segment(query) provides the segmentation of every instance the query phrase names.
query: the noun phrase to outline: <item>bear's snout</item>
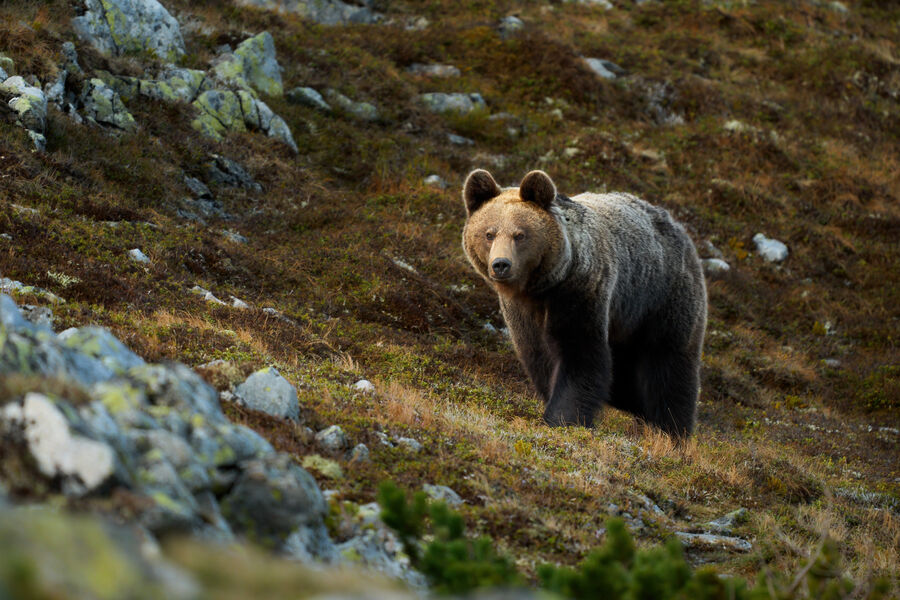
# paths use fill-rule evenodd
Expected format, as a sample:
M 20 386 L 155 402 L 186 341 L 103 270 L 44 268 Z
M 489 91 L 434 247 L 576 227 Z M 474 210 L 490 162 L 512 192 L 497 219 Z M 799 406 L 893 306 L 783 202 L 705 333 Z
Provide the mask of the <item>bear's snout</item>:
M 512 264 L 510 260 L 505 258 L 497 258 L 492 261 L 491 266 L 491 275 L 493 279 L 500 280 L 506 279 L 510 277 L 512 270 Z

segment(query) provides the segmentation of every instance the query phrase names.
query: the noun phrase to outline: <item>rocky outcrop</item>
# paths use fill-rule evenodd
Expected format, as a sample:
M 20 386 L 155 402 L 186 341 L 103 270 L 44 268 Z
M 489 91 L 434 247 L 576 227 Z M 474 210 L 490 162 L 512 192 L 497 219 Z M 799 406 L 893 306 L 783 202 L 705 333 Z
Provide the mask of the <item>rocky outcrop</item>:
M 275 52 L 274 41 L 270 33 L 266 31 L 247 39 L 240 43 L 233 53 L 228 53 L 220 57 L 212 69 L 213 75 L 223 83 L 242 89 L 252 89 L 270 96 L 283 96 L 283 87 L 281 75 L 281 68 L 277 61 Z
M 0 68 L 0 77 L 4 78 L 0 86 L 0 101 L 5 101 L 7 105 L 16 115 L 16 122 L 27 130 L 35 145 L 39 150 L 43 150 L 47 144 L 45 136 L 47 117 L 47 97 L 39 87 L 29 85 L 22 76 L 5 77 L 6 73 Z
M 78 35 L 103 53 L 114 55 L 120 55 L 146 52 L 164 60 L 174 60 L 185 54 L 184 43 L 178 22 L 158 0 L 83 0 L 83 13 L 72 20 L 73 27 Z
M 361 6 L 346 3 L 341 0 L 235 0 L 235 3 L 241 6 L 251 7 L 298 15 L 323 25 L 366 24 L 373 24 L 381 21 L 383 17 L 367 5 Z
M 246 91 L 211 90 L 202 93 L 193 103 L 199 114 L 192 123 L 193 127 L 202 134 L 220 141 L 226 133 L 258 130 L 273 138 L 280 140 L 290 147 L 295 153 L 299 151 L 288 126 L 284 120 L 273 112 L 264 102 Z
M 122 131 L 133 132 L 137 129 L 137 123 L 122 101 L 120 95 L 99 78 L 93 78 L 85 82 L 81 100 L 85 119 L 92 123 L 109 126 Z

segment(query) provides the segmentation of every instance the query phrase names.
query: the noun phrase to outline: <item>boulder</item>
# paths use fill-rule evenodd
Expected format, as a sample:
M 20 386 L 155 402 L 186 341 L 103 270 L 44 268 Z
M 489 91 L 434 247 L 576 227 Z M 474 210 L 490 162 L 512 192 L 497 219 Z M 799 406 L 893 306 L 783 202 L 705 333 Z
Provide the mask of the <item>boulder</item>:
M 47 98 L 43 91 L 37 87 L 31 86 L 20 76 L 11 76 L 0 83 L 0 94 L 13 97 L 8 101 L 8 106 L 16 113 L 18 122 L 26 129 L 39 133 L 45 132 L 47 115 Z
M 147 52 L 163 60 L 174 60 L 185 54 L 184 42 L 178 23 L 158 0 L 83 0 L 84 13 L 72 19 L 72 24 L 78 36 L 105 54 L 120 55 L 133 53 Z
M 313 477 L 306 471 L 295 464 L 287 454 L 271 454 L 262 458 L 246 462 L 234 486 L 221 502 L 221 511 L 235 531 L 269 548 L 280 547 L 293 531 L 304 525 L 316 527 L 322 524 L 327 511 L 327 504 Z
M 254 373 L 243 383 L 236 388 L 235 392 L 249 408 L 263 412 L 277 417 L 295 419 L 299 419 L 299 406 L 296 389 L 273 367 L 268 367 Z
M 382 20 L 382 16 L 366 6 L 360 6 L 346 3 L 341 0 L 234 0 L 238 5 L 258 8 L 285 13 L 296 14 L 322 25 L 373 24 Z

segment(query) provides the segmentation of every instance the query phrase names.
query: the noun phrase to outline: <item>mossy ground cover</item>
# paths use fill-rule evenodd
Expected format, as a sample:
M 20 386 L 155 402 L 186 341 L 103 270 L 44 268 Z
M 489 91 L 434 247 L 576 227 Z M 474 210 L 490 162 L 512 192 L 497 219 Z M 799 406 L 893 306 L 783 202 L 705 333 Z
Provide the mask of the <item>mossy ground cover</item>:
M 744 505 L 752 516 L 735 531 L 755 544 L 750 554 L 692 550 L 688 558 L 745 576 L 796 569 L 825 532 L 835 538 L 854 578 L 900 572 L 897 337 L 900 216 L 900 50 L 897 46 L 898 10 L 887 3 L 855 2 L 846 15 L 805 3 L 759 2 L 749 7 L 666 1 L 605 11 L 569 3 L 450 2 L 392 2 L 386 12 L 395 25 L 322 28 L 297 18 L 209 3 L 169 2 L 168 8 L 205 24 L 188 35 L 185 65 L 205 69 L 216 47 L 267 29 L 273 34 L 286 86 L 330 87 L 379 107 L 381 120 L 370 124 L 265 97 L 265 101 L 291 125 L 299 155 L 258 134 L 240 133 L 216 144 L 192 133 L 190 107 L 140 99 L 127 103 L 141 130 L 117 137 L 75 123 L 51 108 L 47 154 L 33 153 L 22 129 L 0 125 L 0 232 L 0 275 L 48 289 L 67 300 L 54 308 L 57 328 L 93 323 L 107 326 L 147 360 L 176 359 L 195 366 L 222 357 L 244 374 L 271 363 L 298 386 L 305 424 L 315 429 L 336 423 L 373 451 L 370 465 L 350 465 L 340 456 L 345 478 L 321 482 L 352 502 L 370 502 L 384 478 L 415 489 L 425 482 L 448 484 L 467 501 L 461 510 L 471 530 L 493 536 L 530 576 L 543 561 L 575 565 L 596 545 L 612 504 L 645 520 L 637 543 L 652 543 Z M 540 408 L 505 338 L 484 330 L 485 321 L 502 327 L 495 299 L 466 263 L 458 241 L 464 217 L 458 184 L 471 167 L 489 167 L 503 184 L 514 184 L 530 168 L 545 168 L 566 193 L 604 189 L 634 192 L 663 205 L 683 221 L 696 241 L 712 240 L 733 267 L 729 276 L 709 283 L 710 313 L 698 434 L 683 448 L 610 409 L 593 429 L 550 430 L 540 423 Z M 20 71 L 47 80 L 56 70 L 61 42 L 72 38 L 68 2 L 6 2 L 0 11 L 0 38 Z M 220 187 L 212 190 L 232 220 L 186 221 L 175 212 L 187 192 L 181 174 L 201 177 L 211 151 L 239 161 L 265 189 L 263 193 Z M 510 113 L 506 120 L 434 116 L 416 98 L 432 91 L 480 92 L 493 113 Z M 299 457 L 314 451 L 302 428 L 228 405 L 228 414 Z M 81 67 L 138 76 L 151 58 L 105 58 L 78 42 Z M 758 231 L 787 242 L 792 255 L 775 267 L 755 255 L 751 238 Z M 460 78 L 434 81 L 405 71 L 414 62 L 454 63 Z M 578 57 L 608 58 L 629 71 L 627 78 L 601 82 Z M 210 304 L 188 291 L 195 285 L 252 303 L 248 312 Z M 426 448 L 420 453 L 380 446 L 375 431 L 417 438 Z M 512 9 L 527 23 L 522 34 L 503 40 L 493 28 Z M 376 382 L 375 396 L 354 393 L 349 386 L 361 376 Z M 423 32 L 403 29 L 405 18 L 423 15 L 432 22 Z M 452 183 L 447 191 L 425 186 L 421 179 L 435 172 Z M 138 246 L 152 259 L 148 266 L 132 262 L 126 252 Z M 448 145 L 447 132 L 471 137 L 475 147 Z M 666 513 L 653 518 L 637 495 L 647 496 Z M 657 125 L 656 106 L 684 123 Z M 249 239 L 242 245 L 222 236 L 225 228 Z M 261 312 L 275 307 L 287 320 Z

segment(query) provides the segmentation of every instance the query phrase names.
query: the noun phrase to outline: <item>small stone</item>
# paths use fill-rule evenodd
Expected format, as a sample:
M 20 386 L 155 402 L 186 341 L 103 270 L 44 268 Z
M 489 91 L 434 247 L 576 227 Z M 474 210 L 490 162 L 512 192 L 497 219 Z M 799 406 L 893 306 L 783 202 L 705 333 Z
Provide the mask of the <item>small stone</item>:
M 616 79 L 620 75 L 624 75 L 626 71 L 614 63 L 610 61 L 602 59 L 585 57 L 584 60 L 588 67 L 596 74 L 603 79 L 612 80 Z
M 371 122 L 379 120 L 379 113 L 376 107 L 370 103 L 364 102 L 356 102 L 344 95 L 332 89 L 328 89 L 325 94 L 329 101 L 342 110 L 354 117 L 362 121 Z
M 131 259 L 136 262 L 145 264 L 150 263 L 150 259 L 139 249 L 135 248 L 128 251 L 128 254 Z
M 356 391 L 368 394 L 375 393 L 375 386 L 370 381 L 365 379 L 361 379 L 354 383 L 353 387 Z
M 299 418 L 299 405 L 296 390 L 274 367 L 268 367 L 254 373 L 243 383 L 236 388 L 235 392 L 249 408 L 263 412 L 278 417 L 293 419 Z
M 713 258 L 709 259 L 701 259 L 702 267 L 707 276 L 712 278 L 721 276 L 730 271 L 730 265 L 724 260 L 717 258 Z
M 498 27 L 500 34 L 503 39 L 507 39 L 520 31 L 524 28 L 524 22 L 519 18 L 513 15 L 502 18 Z
M 749 511 L 745 508 L 741 507 L 719 518 L 707 523 L 706 527 L 711 530 L 720 533 L 731 533 L 734 527 L 742 524 L 748 521 L 749 517 Z
M 827 358 L 822 361 L 827 367 L 836 369 L 841 367 L 841 361 L 837 359 L 833 358 Z
M 410 74 L 429 77 L 444 78 L 458 77 L 462 74 L 457 67 L 451 65 L 437 64 L 429 64 L 413 63 L 407 70 Z
M 786 259 L 789 253 L 787 246 L 782 242 L 772 238 L 767 238 L 763 233 L 757 233 L 752 239 L 756 247 L 758 253 L 768 262 L 780 262 Z
M 406 448 L 415 453 L 417 453 L 423 449 L 422 444 L 413 438 L 403 437 L 394 438 L 398 444 Z
M 234 296 L 230 296 L 231 302 L 231 306 L 237 309 L 241 309 L 241 310 L 250 308 L 249 304 L 238 298 Z
M 313 88 L 307 87 L 298 87 L 290 90 L 285 94 L 286 98 L 289 103 L 302 105 L 328 113 L 332 111 L 331 106 L 326 102 L 321 94 Z
M 844 3 L 837 0 L 833 0 L 827 4 L 828 8 L 833 11 L 842 14 L 848 14 L 849 10 Z
M 426 185 L 442 189 L 446 189 L 449 184 L 442 178 L 438 174 L 433 174 L 428 176 L 423 179 L 423 183 Z
M 419 96 L 421 102 L 431 111 L 437 113 L 450 113 L 467 114 L 477 109 L 482 110 L 486 109 L 486 103 L 480 94 L 476 93 L 427 93 Z
M 234 243 L 245 244 L 249 242 L 248 238 L 239 233 L 232 230 L 222 230 L 221 232 L 223 236 L 230 241 Z
M 447 138 L 449 142 L 455 145 L 467 146 L 471 146 L 475 144 L 474 140 L 461 136 L 452 133 L 448 133 Z
M 368 448 L 365 444 L 359 443 L 350 451 L 349 458 L 349 462 L 352 464 L 362 464 L 370 461 L 370 453 Z
M 675 534 L 687 548 L 704 549 L 722 549 L 737 552 L 748 552 L 752 550 L 752 543 L 740 538 L 727 536 L 707 534 L 701 534 L 682 532 L 675 532 Z
M 195 285 L 190 291 L 194 294 L 200 296 L 205 300 L 214 304 L 222 305 L 226 305 L 226 303 L 201 286 Z
M 340 426 L 336 425 L 332 425 L 316 434 L 315 439 L 317 444 L 324 450 L 331 452 L 337 452 L 344 449 L 348 446 L 348 440 L 346 435 Z
M 394 446 L 393 442 L 390 439 L 385 433 L 379 431 L 373 432 L 381 445 L 386 447 L 393 448 Z
M 701 255 L 710 258 L 717 258 L 721 259 L 725 257 L 723 254 L 710 240 L 704 240 L 700 245 L 699 250 L 701 251 Z
M 443 502 L 452 507 L 458 506 L 464 503 L 463 499 L 453 490 L 447 486 L 439 485 L 433 485 L 427 483 L 423 485 L 423 489 L 428 496 L 434 500 Z

